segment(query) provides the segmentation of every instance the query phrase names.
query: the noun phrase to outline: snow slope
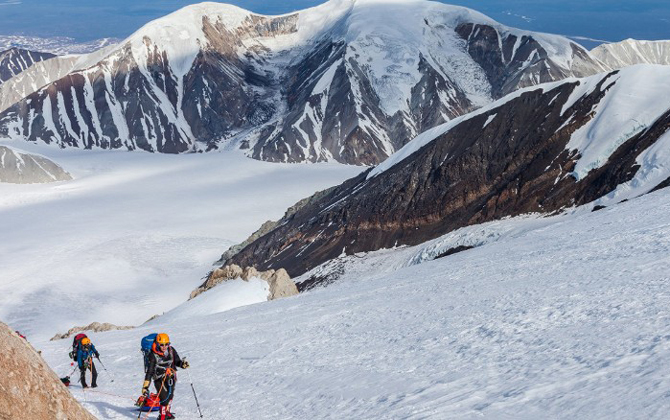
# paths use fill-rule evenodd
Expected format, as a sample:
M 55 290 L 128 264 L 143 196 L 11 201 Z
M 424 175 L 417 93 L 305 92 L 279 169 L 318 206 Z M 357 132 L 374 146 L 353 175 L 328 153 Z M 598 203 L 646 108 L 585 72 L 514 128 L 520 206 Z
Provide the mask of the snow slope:
M 616 43 L 605 43 L 591 50 L 591 54 L 611 68 L 616 69 L 637 64 L 653 64 L 670 65 L 670 41 L 665 40 L 661 41 L 652 41 L 629 39 Z
M 184 301 L 228 245 L 242 241 L 267 219 L 277 220 L 290 205 L 316 191 L 338 183 L 358 173 L 362 169 L 334 164 L 307 166 L 261 163 L 234 153 L 223 153 L 164 156 L 141 153 L 77 150 L 62 150 L 20 143 L 22 150 L 48 157 L 65 168 L 76 179 L 47 185 L 15 185 L 0 183 L 0 313 L 0 319 L 34 337 L 49 337 L 75 326 L 97 321 L 135 325 Z
M 563 81 L 544 84 L 519 90 L 475 111 L 452 120 L 422 133 L 370 172 L 368 179 L 376 176 L 389 169 L 462 122 L 495 109 L 529 91 L 539 90 L 547 92 L 564 83 L 578 83 L 563 109 L 563 115 L 580 99 L 592 93 L 604 79 L 607 79 L 603 87 L 606 92 L 604 96 L 592 110 L 594 117 L 572 134 L 567 149 L 577 151 L 580 155 L 572 175 L 578 180 L 584 178 L 591 170 L 601 167 L 617 149 L 628 139 L 650 127 L 662 114 L 670 109 L 667 97 L 670 92 L 670 67 L 659 65 L 635 65 L 624 68 L 612 75 L 604 73 L 581 79 L 570 78 Z M 666 156 L 664 146 L 655 146 L 653 151 L 646 151 L 654 156 L 640 162 L 646 172 L 654 170 L 655 174 L 653 178 L 643 174 L 638 175 L 634 190 L 630 192 L 629 197 L 645 193 L 670 175 L 670 168 L 666 169 L 662 159 Z
M 214 315 L 185 319 L 165 324 L 159 319 L 139 330 L 102 333 L 91 335 L 108 370 L 101 372 L 100 389 L 86 393 L 74 385 L 70 391 L 100 419 L 136 417 L 130 410 L 142 382 L 142 361 L 138 350 L 140 337 L 152 331 L 167 331 L 175 348 L 190 361 L 192 368 L 180 375 L 174 408 L 180 419 L 199 419 L 189 384 L 192 380 L 206 419 L 262 419 L 319 418 L 492 419 L 582 419 L 665 418 L 670 404 L 670 380 L 665 373 L 670 355 L 670 197 L 667 189 L 597 212 L 581 211 L 545 219 L 525 218 L 498 222 L 490 232 L 515 231 L 495 242 L 434 261 L 393 270 L 383 267 L 405 265 L 407 255 L 421 253 L 421 247 L 384 251 L 384 259 L 359 258 L 360 270 L 346 274 L 339 283 L 292 298 L 249 306 Z M 66 358 L 68 341 L 38 343 L 47 361 L 63 376 L 71 369 Z

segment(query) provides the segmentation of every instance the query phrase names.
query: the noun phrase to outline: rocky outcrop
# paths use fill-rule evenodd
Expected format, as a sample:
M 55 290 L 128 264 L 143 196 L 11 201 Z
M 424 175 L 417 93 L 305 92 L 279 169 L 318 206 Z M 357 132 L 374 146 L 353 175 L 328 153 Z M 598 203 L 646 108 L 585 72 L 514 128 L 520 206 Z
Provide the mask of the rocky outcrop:
M 0 352 L 3 356 L 0 361 L 0 418 L 5 419 L 61 420 L 76 419 L 96 419 L 77 402 L 55 374 L 37 352 L 25 339 L 21 338 L 5 324 L 0 322 Z
M 0 182 L 21 184 L 38 183 L 44 183 L 58 181 L 66 181 L 72 179 L 71 175 L 60 166 L 54 162 L 44 157 L 20 152 L 5 146 L 0 146 Z
M 298 294 L 298 289 L 288 274 L 284 269 L 270 270 L 259 272 L 253 267 L 247 267 L 243 269 L 237 265 L 234 264 L 221 267 L 211 272 L 205 282 L 191 293 L 189 300 L 194 298 L 204 292 L 226 281 L 240 279 L 247 281 L 252 278 L 259 278 L 267 282 L 269 286 L 268 300 L 273 300 Z
M 638 89 L 640 80 L 666 81 L 670 73 L 661 67 L 634 68 L 624 76 L 614 73 L 592 77 L 588 81 L 568 82 L 539 89 L 529 89 L 425 134 L 413 141 L 424 147 L 409 145 L 407 153 L 400 152 L 374 170 L 369 171 L 347 181 L 319 200 L 313 202 L 279 223 L 275 229 L 246 247 L 229 260 L 230 264 L 253 265 L 262 270 L 284 267 L 293 278 L 341 255 L 416 244 L 438 237 L 460 227 L 529 212 L 552 213 L 565 207 L 585 204 L 610 194 L 620 185 L 631 181 L 641 168 L 640 162 L 649 161 L 647 171 L 668 165 L 667 161 L 654 161 L 651 148 L 670 129 L 670 111 L 663 111 L 664 88 L 656 87 L 657 94 L 650 103 L 660 103 L 656 110 L 641 109 L 627 117 L 635 130 L 610 131 L 622 120 L 623 110 L 611 105 L 619 98 L 607 97 L 609 91 L 619 92 L 628 101 Z M 610 150 L 610 156 L 591 155 L 589 162 L 582 162 L 582 151 L 568 146 L 573 137 L 579 138 L 589 132 L 585 149 Z M 641 192 L 650 190 L 663 178 L 642 176 L 634 185 L 649 183 Z M 634 122 L 644 116 L 650 125 L 640 125 Z M 602 122 L 608 128 L 601 131 L 591 126 Z M 602 132 L 605 137 L 593 138 Z
M 273 272 L 273 270 L 266 271 L 265 273 L 271 273 L 266 280 L 270 286 L 270 293 L 267 300 L 273 300 L 298 294 L 298 290 L 297 287 L 285 270 L 281 268 Z
M 95 322 L 83 327 L 74 327 L 70 329 L 64 334 L 57 334 L 49 340 L 52 341 L 67 338 L 75 334 L 88 331 L 93 332 L 102 332 L 116 330 L 128 330 L 136 327 L 130 326 L 118 326 L 108 323 L 104 323 Z

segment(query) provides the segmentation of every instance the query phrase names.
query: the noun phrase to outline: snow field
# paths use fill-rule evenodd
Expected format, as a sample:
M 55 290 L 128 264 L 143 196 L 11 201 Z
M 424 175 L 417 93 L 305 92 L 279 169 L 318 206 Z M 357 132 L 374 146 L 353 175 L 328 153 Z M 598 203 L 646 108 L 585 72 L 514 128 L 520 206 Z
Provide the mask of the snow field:
M 21 143 L 21 149 L 48 157 L 60 164 L 74 176 L 74 181 L 39 185 L 0 184 L 0 273 L 0 319 L 36 339 L 49 338 L 76 325 L 86 325 L 92 321 L 109 322 L 119 325 L 137 325 L 184 302 L 229 245 L 242 241 L 268 219 L 278 220 L 290 205 L 320 189 L 326 188 L 358 173 L 362 168 L 331 164 L 315 165 L 278 165 L 251 160 L 235 153 L 214 153 L 173 156 L 123 152 L 66 150 Z
M 291 298 L 243 307 L 210 316 L 185 318 L 173 321 L 158 319 L 140 329 L 91 335 L 116 382 L 101 381 L 101 390 L 127 397 L 72 391 L 98 418 L 131 418 L 127 411 L 141 384 L 140 337 L 152 331 L 167 331 L 176 349 L 191 362 L 190 372 L 206 418 L 248 419 L 331 418 L 381 419 L 399 418 L 584 419 L 664 418 L 670 405 L 670 380 L 665 373 L 670 357 L 670 201 L 667 189 L 595 213 L 581 212 L 544 219 L 527 218 L 528 230 L 522 231 L 523 220 L 512 219 L 514 235 L 500 235 L 499 241 L 441 259 L 385 272 L 375 271 L 376 258 L 370 258 L 366 275 L 361 270 L 347 274 L 336 284 Z M 187 376 L 182 373 L 174 406 L 181 419 L 198 419 Z M 67 340 L 40 344 L 47 360 L 59 374 L 67 370 Z M 401 267 L 417 249 L 382 250 L 387 266 Z M 511 231 L 496 226 L 493 231 Z

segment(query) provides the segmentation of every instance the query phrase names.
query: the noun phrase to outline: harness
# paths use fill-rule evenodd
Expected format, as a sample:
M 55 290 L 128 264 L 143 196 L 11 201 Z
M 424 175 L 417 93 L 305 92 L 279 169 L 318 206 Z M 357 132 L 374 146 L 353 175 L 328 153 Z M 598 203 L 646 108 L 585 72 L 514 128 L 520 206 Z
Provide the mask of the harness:
M 153 375 L 154 379 L 159 379 L 165 376 L 174 377 L 175 373 L 174 366 L 174 356 L 172 347 L 169 347 L 166 353 L 160 352 L 155 343 L 152 347 L 152 353 L 156 361 L 154 373 Z

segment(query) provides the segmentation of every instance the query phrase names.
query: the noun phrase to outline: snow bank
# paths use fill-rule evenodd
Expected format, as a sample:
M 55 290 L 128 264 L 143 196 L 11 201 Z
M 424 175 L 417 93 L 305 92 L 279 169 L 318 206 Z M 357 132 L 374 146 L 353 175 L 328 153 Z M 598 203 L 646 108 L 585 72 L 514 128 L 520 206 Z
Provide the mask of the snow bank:
M 149 325 L 154 325 L 159 324 L 164 325 L 197 317 L 219 313 L 235 308 L 267 301 L 269 292 L 269 284 L 265 280 L 258 278 L 252 278 L 247 281 L 240 279 L 226 281 L 186 302 L 182 304 L 152 321 Z

